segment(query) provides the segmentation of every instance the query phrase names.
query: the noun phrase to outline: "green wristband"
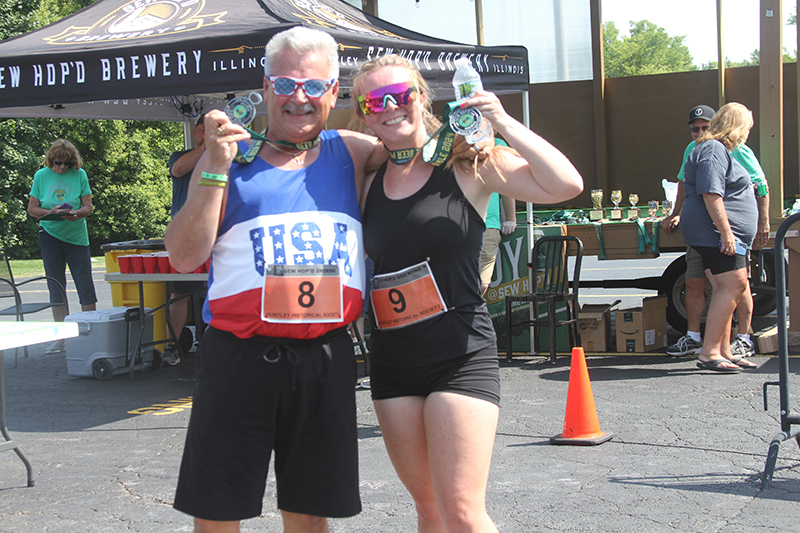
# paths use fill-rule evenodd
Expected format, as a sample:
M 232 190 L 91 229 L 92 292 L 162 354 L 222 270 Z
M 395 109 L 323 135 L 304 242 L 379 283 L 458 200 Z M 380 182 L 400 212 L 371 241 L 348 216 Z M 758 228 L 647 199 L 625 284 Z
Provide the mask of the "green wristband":
M 213 179 L 203 178 L 198 179 L 198 185 L 202 186 L 225 187 L 227 182 L 222 181 L 218 181 Z
M 224 183 L 228 183 L 228 176 L 223 174 L 217 174 L 205 172 L 201 172 L 201 178 L 218 182 Z

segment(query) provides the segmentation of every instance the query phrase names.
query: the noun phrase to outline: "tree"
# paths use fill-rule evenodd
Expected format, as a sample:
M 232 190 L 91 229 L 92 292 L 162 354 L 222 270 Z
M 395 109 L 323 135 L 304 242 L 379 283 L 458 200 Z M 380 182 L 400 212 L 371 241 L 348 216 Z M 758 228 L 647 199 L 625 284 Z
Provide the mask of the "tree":
M 604 56 L 606 77 L 621 77 L 697 70 L 688 47 L 684 44 L 685 36 L 671 36 L 662 28 L 646 20 L 636 22 L 630 21 L 630 36 L 620 37 L 620 33 L 613 22 L 604 22 Z
M 55 22 L 91 5 L 97 0 L 38 0 L 39 6 L 33 14 L 34 23 L 37 28 L 42 27 Z
M 751 53 L 749 58 L 738 62 L 732 61 L 727 57 L 725 62 L 726 68 L 731 68 L 751 66 L 758 66 L 760 62 L 760 50 L 755 48 Z M 785 47 L 783 49 L 783 63 L 791 63 L 796 61 L 796 57 Z M 717 68 L 718 62 L 714 61 L 712 61 L 701 65 L 701 70 L 712 70 Z
M 749 66 L 757 66 L 760 62 L 760 49 L 755 49 L 750 53 L 750 58 L 739 62 L 734 62 L 726 57 L 725 64 L 727 68 L 731 68 Z M 797 62 L 796 53 L 794 54 L 785 47 L 783 49 L 783 63 L 788 63 Z M 701 66 L 701 70 L 711 70 L 716 69 L 718 64 L 715 60 Z M 787 19 L 786 25 L 797 25 L 796 12 Z
M 17 0 L 0 3 L 0 40 L 4 40 L 21 35 L 28 31 L 31 27 L 32 14 L 38 5 L 39 0 Z

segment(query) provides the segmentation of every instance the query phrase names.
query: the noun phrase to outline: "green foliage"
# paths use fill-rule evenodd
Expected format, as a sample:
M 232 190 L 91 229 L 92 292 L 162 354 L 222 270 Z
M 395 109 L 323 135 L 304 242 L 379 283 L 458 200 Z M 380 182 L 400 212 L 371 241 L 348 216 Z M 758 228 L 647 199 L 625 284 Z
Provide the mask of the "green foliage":
M 0 213 L 3 223 L 0 227 L 0 238 L 5 244 L 10 256 L 17 258 L 39 258 L 36 224 L 26 211 L 33 175 L 42 165 L 43 157 L 52 142 L 59 138 L 65 138 L 73 142 L 81 153 L 93 193 L 94 212 L 88 219 L 91 253 L 97 256 L 103 243 L 163 236 L 168 221 L 171 202 L 171 184 L 166 163 L 171 152 L 182 147 L 182 125 L 178 123 L 156 123 L 109 120 L 28 119 L 0 121 L 0 133 L 7 141 L 0 149 Z
M 35 224 L 26 212 L 33 175 L 40 167 L 44 152 L 39 146 L 45 141 L 40 137 L 41 131 L 35 119 L 0 120 L 0 136 L 4 141 L 0 146 L 0 221 L 0 236 L 11 256 L 16 257 L 14 250 L 26 249 L 26 241 L 34 242 L 38 253 L 38 239 L 36 239 Z
M 4 243 L 11 258 L 28 259 L 40 257 L 35 221 L 26 212 L 33 176 L 40 167 L 47 149 L 56 139 L 65 138 L 74 143 L 82 155 L 93 194 L 94 213 L 87 219 L 92 256 L 101 255 L 100 246 L 105 243 L 163 236 L 168 221 L 171 202 L 171 180 L 168 173 L 167 160 L 172 151 L 183 148 L 182 124 L 132 121 L 51 119 L 0 119 L 0 242 Z M 0 39 L 10 38 L 56 21 L 91 4 L 93 0 L 0 0 Z
M 737 62 L 733 61 L 726 57 L 726 68 L 731 68 L 751 66 L 758 66 L 760 62 L 760 50 L 756 49 L 751 52 L 749 59 Z M 796 56 L 789 51 L 785 46 L 783 49 L 783 57 L 782 59 L 783 63 L 791 63 L 796 62 Z M 701 66 L 701 70 L 711 70 L 717 68 L 718 62 L 712 61 L 713 62 L 705 63 Z
M 39 7 L 33 14 L 34 22 L 38 28 L 48 25 L 74 13 L 94 3 L 97 0 L 39 0 Z
M 636 22 L 630 21 L 630 36 L 620 37 L 620 33 L 613 22 L 606 22 L 603 27 L 605 72 L 606 77 L 621 77 L 697 70 L 688 47 L 684 44 L 685 36 L 672 37 L 662 28 L 646 20 Z
M 32 14 L 39 4 L 39 0 L 4 0 L 0 5 L 0 40 L 4 40 L 24 34 L 32 29 Z

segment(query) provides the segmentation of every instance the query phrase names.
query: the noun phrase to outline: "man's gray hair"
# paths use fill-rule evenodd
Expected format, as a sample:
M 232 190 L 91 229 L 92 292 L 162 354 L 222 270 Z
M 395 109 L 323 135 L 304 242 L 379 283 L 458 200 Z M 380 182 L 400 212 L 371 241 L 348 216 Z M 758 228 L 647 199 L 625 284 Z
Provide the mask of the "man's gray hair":
M 266 46 L 264 71 L 266 76 L 271 75 L 271 68 L 277 54 L 289 50 L 302 54 L 318 51 L 327 56 L 329 65 L 328 79 L 338 79 L 339 73 L 339 61 L 336 41 L 327 33 L 322 31 L 299 26 L 297 26 L 279 33 L 272 37 Z

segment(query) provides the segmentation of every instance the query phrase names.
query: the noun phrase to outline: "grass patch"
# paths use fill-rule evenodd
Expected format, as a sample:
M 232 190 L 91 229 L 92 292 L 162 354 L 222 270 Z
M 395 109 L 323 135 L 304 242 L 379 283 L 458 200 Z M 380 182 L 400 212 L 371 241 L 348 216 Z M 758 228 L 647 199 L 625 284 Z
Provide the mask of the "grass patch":
M 42 259 L 36 260 L 10 260 L 11 269 L 16 280 L 21 280 L 38 276 L 43 276 L 45 273 Z M 105 256 L 92 257 L 92 270 L 105 269 Z

